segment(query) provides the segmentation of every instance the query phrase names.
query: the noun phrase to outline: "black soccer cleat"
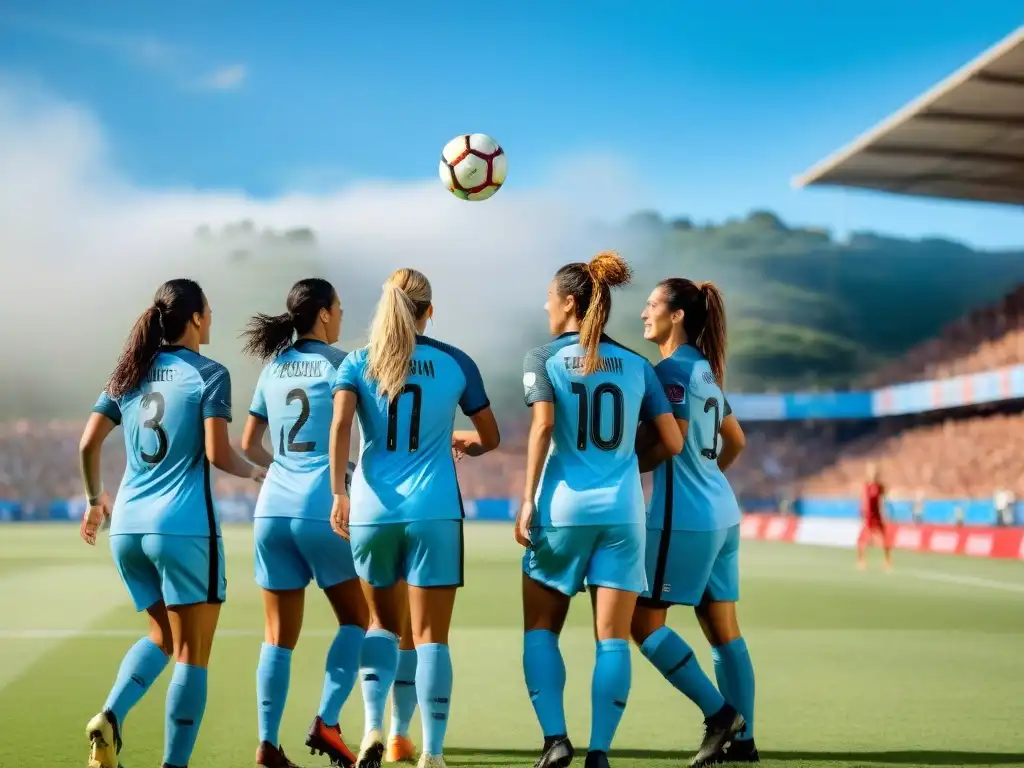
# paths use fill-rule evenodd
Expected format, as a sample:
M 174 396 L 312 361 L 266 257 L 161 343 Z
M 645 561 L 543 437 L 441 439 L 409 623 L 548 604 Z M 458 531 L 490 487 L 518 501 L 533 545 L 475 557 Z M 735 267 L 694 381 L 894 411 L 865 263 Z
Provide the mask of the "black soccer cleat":
M 743 740 L 733 740 L 724 750 L 720 760 L 721 763 L 746 763 L 748 764 L 759 763 L 759 754 L 753 739 L 747 739 Z
M 736 734 L 742 730 L 746 724 L 744 719 L 734 707 L 726 703 L 719 711 L 705 720 L 705 731 L 699 750 L 690 763 L 691 768 L 703 768 L 722 761 L 725 749 L 729 746 Z
M 609 768 L 609 763 L 607 753 L 602 751 L 589 751 L 586 756 L 584 768 Z
M 541 756 L 534 764 L 534 768 L 567 768 L 572 762 L 574 755 L 574 748 L 566 735 L 559 735 L 545 738 Z

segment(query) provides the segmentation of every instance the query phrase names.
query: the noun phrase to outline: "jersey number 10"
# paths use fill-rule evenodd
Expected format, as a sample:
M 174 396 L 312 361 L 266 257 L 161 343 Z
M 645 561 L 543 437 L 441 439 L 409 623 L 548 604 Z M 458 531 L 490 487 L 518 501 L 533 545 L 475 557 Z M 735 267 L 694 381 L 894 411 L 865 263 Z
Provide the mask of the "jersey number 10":
M 578 400 L 578 416 L 577 449 L 584 452 L 588 447 L 588 439 L 601 451 L 613 451 L 622 444 L 624 429 L 624 400 L 622 391 L 614 384 L 604 383 L 597 386 L 591 395 L 584 383 L 572 382 L 571 390 Z M 611 406 L 613 410 L 612 433 L 608 439 L 601 434 L 602 410 L 606 395 L 610 397 Z

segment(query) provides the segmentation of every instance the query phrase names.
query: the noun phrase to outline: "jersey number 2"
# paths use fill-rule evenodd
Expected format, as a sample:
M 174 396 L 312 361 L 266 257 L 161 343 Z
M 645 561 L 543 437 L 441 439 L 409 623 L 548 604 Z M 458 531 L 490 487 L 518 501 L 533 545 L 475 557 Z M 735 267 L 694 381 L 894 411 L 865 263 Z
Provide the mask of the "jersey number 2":
M 151 405 L 155 406 L 153 415 L 144 421 L 142 426 L 153 431 L 157 438 L 157 448 L 155 454 L 149 454 L 140 447 L 140 459 L 149 464 L 157 464 L 167 455 L 168 447 L 168 436 L 162 424 L 162 419 L 165 412 L 165 401 L 161 392 L 150 392 L 142 396 L 141 403 L 142 410 L 148 410 Z
M 712 435 L 712 444 L 711 448 L 701 447 L 701 454 L 704 458 L 715 461 L 718 457 L 718 440 L 722 422 L 721 413 L 721 408 L 716 398 L 708 398 L 705 402 L 703 410 L 705 414 L 713 410 L 714 412 L 714 423 Z
M 412 394 L 412 410 L 410 420 L 409 447 L 409 453 L 418 451 L 422 402 L 422 388 L 415 384 L 407 384 L 399 395 L 392 400 L 388 409 L 387 436 L 386 449 L 392 452 L 397 451 L 398 411 L 399 400 L 406 394 Z
M 598 385 L 591 396 L 583 383 L 573 382 L 570 389 L 578 399 L 578 418 L 577 449 L 581 451 L 587 450 L 588 438 L 599 450 L 610 451 L 617 449 L 621 445 L 624 429 L 624 400 L 622 392 L 617 386 L 607 383 Z M 613 412 L 612 435 L 606 439 L 601 433 L 602 406 L 605 395 L 610 395 Z
M 286 406 L 298 401 L 300 404 L 300 414 L 288 433 L 288 441 L 286 446 L 284 438 L 284 427 L 281 428 L 279 442 L 280 453 L 283 454 L 287 452 L 298 453 L 314 452 L 316 445 L 314 441 L 296 442 L 296 437 L 309 418 L 310 412 L 310 405 L 307 393 L 301 389 L 297 388 L 288 392 L 285 400 Z

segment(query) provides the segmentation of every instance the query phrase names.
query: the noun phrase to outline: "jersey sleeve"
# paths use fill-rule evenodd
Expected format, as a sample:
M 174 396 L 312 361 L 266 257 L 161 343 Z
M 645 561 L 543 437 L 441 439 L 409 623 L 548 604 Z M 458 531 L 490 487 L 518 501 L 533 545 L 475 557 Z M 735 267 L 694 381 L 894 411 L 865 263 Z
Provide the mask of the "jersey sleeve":
M 686 419 L 688 415 L 686 402 L 688 382 L 677 367 L 664 362 L 655 367 L 648 363 L 645 367 L 645 376 L 646 390 L 641 411 L 643 420 L 649 420 L 663 413 L 671 413 L 677 419 Z M 651 410 L 659 407 L 661 410 Z
M 229 371 L 223 366 L 218 364 L 210 376 L 205 380 L 201 403 L 202 419 L 221 418 L 231 422 L 231 385 Z
M 347 391 L 358 394 L 359 390 L 358 384 L 361 377 L 361 372 L 358 362 L 357 354 L 348 354 L 338 367 L 332 387 L 332 393 L 335 394 L 340 391 Z
M 489 407 L 490 404 L 479 368 L 473 359 L 462 352 L 456 359 L 466 379 L 465 388 L 459 402 L 461 409 L 467 417 L 471 417 Z
M 723 394 L 724 406 L 724 417 L 728 417 L 728 416 L 732 415 L 733 411 L 729 402 L 727 398 Z
M 265 368 L 258 380 L 249 409 L 249 414 L 265 422 L 269 420 L 264 389 L 264 383 L 267 369 Z
M 118 425 L 121 423 L 122 419 L 121 411 L 118 403 L 105 392 L 102 392 L 92 410 L 93 412 L 105 416 Z
M 555 402 L 554 389 L 546 368 L 550 353 L 547 347 L 538 347 L 525 355 L 523 367 L 523 382 L 526 403 L 529 407 L 538 402 Z

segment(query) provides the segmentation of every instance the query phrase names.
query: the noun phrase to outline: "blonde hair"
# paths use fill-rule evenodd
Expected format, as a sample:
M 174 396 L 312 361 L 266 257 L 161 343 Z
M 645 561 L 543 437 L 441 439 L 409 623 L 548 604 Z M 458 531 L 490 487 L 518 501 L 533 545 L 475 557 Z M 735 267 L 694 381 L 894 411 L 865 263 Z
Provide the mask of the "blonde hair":
M 400 396 L 406 384 L 410 363 L 416 344 L 416 321 L 421 318 L 431 304 L 432 294 L 430 283 L 422 273 L 414 269 L 404 268 L 393 272 L 383 286 L 383 291 L 370 325 L 368 352 L 368 377 L 377 383 L 378 392 L 384 395 L 389 402 Z

